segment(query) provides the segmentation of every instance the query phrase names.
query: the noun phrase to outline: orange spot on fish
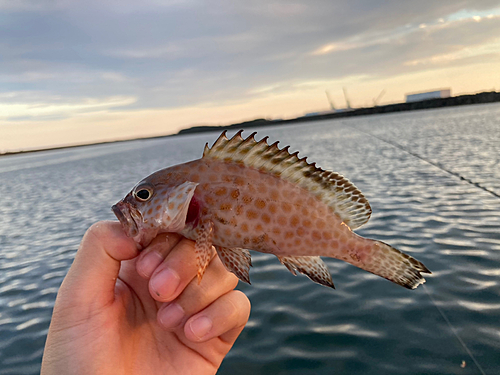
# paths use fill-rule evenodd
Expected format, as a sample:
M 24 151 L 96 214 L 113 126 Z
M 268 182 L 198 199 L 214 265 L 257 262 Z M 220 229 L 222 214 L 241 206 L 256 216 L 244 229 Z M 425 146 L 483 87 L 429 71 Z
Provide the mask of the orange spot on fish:
M 263 213 L 261 217 L 264 222 L 264 223 L 268 224 L 271 220 L 268 214 L 264 213 Z
M 168 206 L 169 211 L 170 210 L 173 210 L 175 206 L 174 202 L 170 202 Z
M 279 194 L 277 190 L 276 189 L 272 189 L 270 193 L 270 197 L 271 199 L 276 201 L 277 199 L 278 201 L 279 195 Z
M 199 182 L 200 180 L 200 176 L 197 174 L 191 174 L 190 179 L 193 182 Z
M 247 218 L 250 219 L 254 219 L 258 218 L 258 216 L 257 212 L 256 212 L 252 210 L 248 210 L 246 213 Z
M 280 215 L 277 220 L 279 225 L 284 226 L 286 226 L 287 222 L 287 220 L 285 216 Z
M 246 196 L 246 195 L 242 197 L 242 201 L 246 204 L 248 204 L 252 202 L 253 200 L 254 199 L 250 196 Z
M 309 210 L 305 207 L 303 207 L 302 210 L 302 214 L 305 216 L 309 215 Z
M 300 221 L 299 217 L 297 215 L 293 215 L 290 220 L 290 225 L 293 227 L 297 227 Z
M 215 195 L 220 196 L 222 196 L 227 194 L 227 189 L 225 187 L 221 187 L 215 190 Z
M 255 226 L 255 230 L 258 231 L 262 231 L 263 229 L 263 228 L 261 224 L 256 224 Z
M 221 179 L 223 180 L 221 181 L 227 182 L 231 182 L 233 179 L 231 175 L 225 174 L 223 175 L 222 175 Z
M 255 205 L 258 209 L 262 209 L 265 208 L 266 204 L 264 200 L 260 199 L 256 199 L 255 204 Z
M 275 203 L 270 203 L 269 206 L 269 211 L 273 214 L 275 214 L 277 211 L 277 207 Z
M 215 202 L 214 198 L 210 196 L 206 196 L 205 198 L 205 202 L 209 205 L 211 206 L 215 204 Z
M 324 229 L 326 225 L 325 221 L 321 219 L 318 219 L 316 222 L 316 227 L 321 230 L 322 229 Z
M 151 215 L 153 211 L 153 210 L 151 207 L 147 212 L 148 215 Z
M 218 175 L 214 174 L 209 174 L 208 179 L 209 177 L 209 181 L 214 182 L 218 180 Z
M 322 233 L 322 237 L 326 240 L 331 240 L 333 237 L 331 233 L 327 231 L 323 231 Z
M 315 231 L 312 231 L 312 237 L 315 241 L 319 241 L 321 240 L 321 236 L 320 232 L 317 231 L 317 230 L 313 230 Z
M 296 246 L 300 246 L 302 242 L 302 241 L 300 238 L 296 238 L 294 241 L 294 243 Z
M 298 236 L 304 236 L 306 232 L 304 228 L 303 227 L 299 227 L 296 232 Z
M 227 211 L 232 210 L 232 205 L 228 203 L 222 203 L 220 206 L 220 210 L 223 211 Z
M 261 194 L 265 194 L 267 192 L 267 188 L 263 183 L 259 183 L 257 188 L 259 193 Z
M 241 231 L 244 232 L 248 232 L 248 224 L 246 223 L 242 223 L 240 227 L 241 227 Z
M 246 182 L 244 178 L 240 177 L 236 177 L 234 178 L 234 182 L 237 186 L 241 186 L 245 185 Z
M 286 213 L 290 213 L 292 209 L 292 205 L 291 204 L 287 202 L 283 202 L 281 206 L 283 211 Z
M 306 219 L 303 220 L 302 223 L 304 227 L 309 228 L 310 228 L 312 224 L 311 221 L 312 220 L 310 220 L 306 218 Z
M 288 231 L 286 232 L 285 233 L 285 239 L 290 239 L 294 237 L 294 232 L 292 231 Z
M 281 233 L 281 229 L 279 227 L 275 227 L 272 229 L 272 233 L 278 235 L 282 234 Z
M 237 199 L 239 197 L 240 193 L 238 189 L 234 189 L 231 193 L 231 197 L 234 199 Z

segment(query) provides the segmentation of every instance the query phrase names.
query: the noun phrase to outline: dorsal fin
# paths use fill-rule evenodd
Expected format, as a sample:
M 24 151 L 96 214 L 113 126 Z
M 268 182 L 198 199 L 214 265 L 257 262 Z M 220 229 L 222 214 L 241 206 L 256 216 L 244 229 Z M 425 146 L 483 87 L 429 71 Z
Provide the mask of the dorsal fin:
M 337 213 L 345 223 L 352 229 L 356 229 L 367 222 L 371 214 L 371 208 L 368 202 L 361 192 L 349 181 L 338 173 L 317 168 L 315 163 L 308 164 L 305 157 L 300 159 L 297 152 L 290 154 L 288 150 L 289 146 L 282 149 L 278 149 L 278 141 L 271 145 L 267 144 L 268 136 L 259 141 L 255 141 L 255 132 L 245 139 L 241 137 L 242 129 L 228 140 L 225 130 L 210 148 L 207 143 L 202 157 L 240 163 L 280 177 L 305 189 L 320 199 Z

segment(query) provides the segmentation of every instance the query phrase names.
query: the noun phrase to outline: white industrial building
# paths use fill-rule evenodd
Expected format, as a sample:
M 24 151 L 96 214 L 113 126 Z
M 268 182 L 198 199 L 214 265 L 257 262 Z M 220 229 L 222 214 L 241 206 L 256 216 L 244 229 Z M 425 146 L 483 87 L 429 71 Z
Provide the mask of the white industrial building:
M 415 102 L 424 100 L 433 99 L 443 98 L 447 98 L 451 96 L 451 89 L 440 89 L 442 90 L 437 90 L 433 91 L 423 92 L 408 94 L 404 95 L 406 96 L 406 101 L 407 103 L 411 102 Z

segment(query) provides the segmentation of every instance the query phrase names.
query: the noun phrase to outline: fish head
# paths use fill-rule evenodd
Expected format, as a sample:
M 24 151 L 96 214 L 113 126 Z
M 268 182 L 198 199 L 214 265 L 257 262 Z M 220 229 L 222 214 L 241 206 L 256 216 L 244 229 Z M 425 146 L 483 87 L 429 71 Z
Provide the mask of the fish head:
M 120 222 L 127 236 L 130 237 L 143 248 L 147 246 L 155 238 L 157 234 L 164 232 L 174 232 L 178 233 L 184 229 L 189 208 L 195 189 L 198 184 L 188 181 L 179 184 L 162 182 L 160 183 L 153 183 L 147 178 L 140 182 L 120 201 L 112 206 L 112 210 Z

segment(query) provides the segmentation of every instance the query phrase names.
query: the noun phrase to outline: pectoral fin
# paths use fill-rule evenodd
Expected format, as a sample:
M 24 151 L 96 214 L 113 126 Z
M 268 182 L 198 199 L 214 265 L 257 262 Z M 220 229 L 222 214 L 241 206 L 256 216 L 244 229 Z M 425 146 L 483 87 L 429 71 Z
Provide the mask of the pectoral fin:
M 250 284 L 249 272 L 249 268 L 252 266 L 251 261 L 251 256 L 248 250 L 240 248 L 229 248 L 217 246 L 215 247 L 220 258 L 226 269 L 234 274 L 242 281 Z
M 322 285 L 334 288 L 334 285 L 330 273 L 328 269 L 319 256 L 284 256 L 282 257 L 278 256 L 278 258 L 282 264 L 284 264 L 293 275 L 296 275 L 296 271 L 306 275 L 313 281 Z
M 213 251 L 212 245 L 213 225 L 212 221 L 207 221 L 202 223 L 197 230 L 197 237 L 195 245 L 195 249 L 196 257 L 198 268 L 197 274 L 198 280 L 198 285 L 201 281 L 204 273 L 212 257 Z

